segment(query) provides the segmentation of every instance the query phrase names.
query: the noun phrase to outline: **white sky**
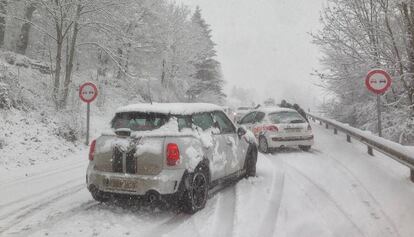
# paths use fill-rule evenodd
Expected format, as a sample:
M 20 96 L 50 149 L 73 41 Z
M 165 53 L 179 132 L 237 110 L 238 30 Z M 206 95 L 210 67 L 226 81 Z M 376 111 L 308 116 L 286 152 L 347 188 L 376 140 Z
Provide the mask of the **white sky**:
M 235 85 L 247 88 L 255 88 L 258 95 L 258 103 L 262 102 L 265 98 L 272 97 L 279 101 L 283 98 L 299 103 L 305 108 L 314 108 L 317 103 L 323 100 L 323 92 L 313 84 L 318 81 L 310 76 L 313 69 L 320 68 L 318 59 L 320 55 L 318 48 L 311 44 L 311 38 L 308 33 L 314 32 L 320 27 L 319 16 L 324 0 L 177 0 L 193 8 L 198 5 L 202 10 L 202 14 L 213 31 L 213 39 L 217 43 L 218 59 L 222 65 L 227 93 Z

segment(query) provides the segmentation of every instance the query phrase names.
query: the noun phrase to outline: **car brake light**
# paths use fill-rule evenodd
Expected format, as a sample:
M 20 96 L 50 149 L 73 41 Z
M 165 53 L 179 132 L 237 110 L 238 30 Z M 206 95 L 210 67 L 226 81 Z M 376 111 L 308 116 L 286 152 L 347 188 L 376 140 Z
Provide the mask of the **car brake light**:
M 89 156 L 89 160 L 92 161 L 93 161 L 95 152 L 96 140 L 93 140 L 90 145 Z
M 170 166 L 175 166 L 178 162 L 180 159 L 180 154 L 179 149 L 177 144 L 171 143 L 167 145 L 167 165 Z
M 278 132 L 279 131 L 278 127 L 274 125 L 269 125 L 271 126 L 266 126 L 263 128 L 267 131 L 274 132 Z
M 308 124 L 307 130 L 310 131 L 312 130 L 312 128 L 310 124 Z

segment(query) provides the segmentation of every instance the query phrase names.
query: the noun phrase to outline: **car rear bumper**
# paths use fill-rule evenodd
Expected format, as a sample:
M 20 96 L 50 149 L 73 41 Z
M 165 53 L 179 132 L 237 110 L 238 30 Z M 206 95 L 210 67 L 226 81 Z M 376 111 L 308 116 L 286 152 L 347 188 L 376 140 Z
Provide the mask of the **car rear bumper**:
M 95 170 L 93 167 L 89 167 L 87 174 L 87 185 L 89 190 L 93 188 L 106 193 L 126 194 L 133 195 L 146 195 L 150 192 L 155 192 L 161 195 L 165 195 L 172 194 L 177 192 L 185 170 L 163 170 L 160 174 L 155 176 L 147 175 L 136 175 L 120 173 L 104 172 Z
M 269 137 L 268 140 L 268 146 L 272 148 L 286 147 L 295 146 L 312 146 L 314 143 L 314 137 L 313 135 L 310 135 L 306 136 L 286 137 Z

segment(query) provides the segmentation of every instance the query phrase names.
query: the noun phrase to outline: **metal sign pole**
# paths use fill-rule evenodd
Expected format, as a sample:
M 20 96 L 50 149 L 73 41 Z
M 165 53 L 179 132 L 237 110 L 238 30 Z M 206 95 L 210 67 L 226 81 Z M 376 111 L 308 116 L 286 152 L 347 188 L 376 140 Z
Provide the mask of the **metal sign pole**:
M 377 96 L 377 115 L 378 127 L 378 131 L 379 137 L 382 137 L 382 128 L 381 111 L 381 96 L 379 93 Z
M 90 103 L 87 103 L 87 120 L 86 135 L 86 140 L 85 144 L 88 145 L 89 145 L 89 138 L 90 122 Z

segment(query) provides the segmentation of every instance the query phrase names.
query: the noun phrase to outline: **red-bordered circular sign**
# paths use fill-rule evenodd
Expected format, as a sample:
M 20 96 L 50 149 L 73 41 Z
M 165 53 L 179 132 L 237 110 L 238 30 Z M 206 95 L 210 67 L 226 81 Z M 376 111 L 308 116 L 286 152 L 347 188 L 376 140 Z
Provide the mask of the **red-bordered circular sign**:
M 390 87 L 392 83 L 392 80 L 390 75 L 385 71 L 380 69 L 376 69 L 369 72 L 366 78 L 365 83 L 367 88 L 372 92 L 376 94 L 384 94 Z
M 98 90 L 96 85 L 90 82 L 86 82 L 80 86 L 79 93 L 79 95 L 80 99 L 86 103 L 90 103 L 95 100 L 98 95 Z

